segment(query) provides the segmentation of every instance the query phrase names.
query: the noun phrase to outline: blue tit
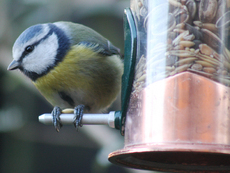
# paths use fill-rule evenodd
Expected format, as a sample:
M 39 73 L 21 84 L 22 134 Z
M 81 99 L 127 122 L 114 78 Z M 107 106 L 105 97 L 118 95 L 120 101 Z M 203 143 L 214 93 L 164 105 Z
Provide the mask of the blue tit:
M 38 24 L 28 28 L 18 37 L 13 46 L 12 52 L 13 54 L 13 60 L 8 67 L 8 70 L 13 70 L 18 69 L 29 78 L 30 78 L 35 86 L 41 93 L 54 107 L 52 113 L 54 126 L 58 132 L 62 125 L 60 122 L 60 115 L 65 108 L 72 108 L 76 117 L 74 121 L 75 127 L 81 126 L 81 120 L 83 112 L 95 113 L 102 112 L 108 108 L 116 98 L 121 89 L 121 79 L 123 71 L 123 64 L 120 56 L 119 49 L 112 45 L 112 43 L 95 31 L 90 28 L 83 25 L 70 22 L 62 22 Z

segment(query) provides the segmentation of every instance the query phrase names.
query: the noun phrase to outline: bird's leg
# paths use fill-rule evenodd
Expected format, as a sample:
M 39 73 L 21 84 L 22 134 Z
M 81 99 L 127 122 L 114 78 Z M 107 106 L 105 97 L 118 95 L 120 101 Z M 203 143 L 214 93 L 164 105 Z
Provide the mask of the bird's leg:
M 52 111 L 51 113 L 53 117 L 53 124 L 57 132 L 59 132 L 59 131 L 62 126 L 62 124 L 60 122 L 60 116 L 62 112 L 61 108 L 57 106 L 55 106 Z
M 83 113 L 85 106 L 81 104 L 82 105 L 78 105 L 78 106 L 74 108 L 74 114 L 75 116 L 74 121 L 74 125 L 77 130 L 78 130 L 78 127 L 82 127 L 82 122 L 81 122 L 83 115 Z

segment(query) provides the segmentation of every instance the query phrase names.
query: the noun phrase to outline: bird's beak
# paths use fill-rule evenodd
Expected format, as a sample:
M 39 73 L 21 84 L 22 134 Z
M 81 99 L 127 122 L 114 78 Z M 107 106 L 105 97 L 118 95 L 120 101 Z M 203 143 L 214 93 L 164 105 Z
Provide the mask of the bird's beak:
M 19 68 L 20 64 L 20 62 L 13 60 L 9 65 L 7 69 L 8 70 L 14 70 L 18 68 Z

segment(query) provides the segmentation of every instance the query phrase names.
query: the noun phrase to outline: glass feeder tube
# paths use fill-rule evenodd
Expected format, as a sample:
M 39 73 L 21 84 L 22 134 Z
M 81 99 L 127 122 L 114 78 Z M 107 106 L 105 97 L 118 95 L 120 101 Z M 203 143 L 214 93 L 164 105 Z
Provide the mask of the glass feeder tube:
M 137 39 L 134 78 L 127 111 L 126 113 L 125 130 L 124 136 L 125 140 L 125 144 L 123 149 L 114 152 L 109 155 L 109 160 L 114 163 L 134 168 L 165 171 L 199 171 L 218 172 L 230 170 L 230 66 L 230 45 L 229 41 L 230 29 L 230 1 L 219 0 L 130 0 L 130 7 L 136 29 Z

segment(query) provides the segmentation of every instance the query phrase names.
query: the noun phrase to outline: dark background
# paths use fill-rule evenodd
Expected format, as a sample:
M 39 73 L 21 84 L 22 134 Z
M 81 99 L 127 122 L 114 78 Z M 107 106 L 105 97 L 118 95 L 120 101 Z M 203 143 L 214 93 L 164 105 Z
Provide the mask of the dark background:
M 64 20 L 80 23 L 89 26 L 103 35 L 110 40 L 116 46 L 120 48 L 122 53 L 124 49 L 123 32 L 123 12 L 124 8 L 129 7 L 129 0 L 27 0 L 0 0 L 0 173 L 22 172 L 25 173 L 58 172 L 100 173 L 134 173 L 147 172 L 133 169 L 127 169 L 111 164 L 107 159 L 109 153 L 119 149 L 123 148 L 123 139 L 118 130 L 112 129 L 105 126 L 85 126 L 77 132 L 73 126 L 64 126 L 58 134 L 52 126 L 46 126 L 38 122 L 38 116 L 42 114 L 51 112 L 52 108 L 50 104 L 44 99 L 27 78 L 17 71 L 10 72 L 6 70 L 7 67 L 12 60 L 11 48 L 14 42 L 21 32 L 30 26 L 39 23 L 52 22 Z M 111 110 L 120 110 L 120 105 L 119 100 L 111 107 Z

